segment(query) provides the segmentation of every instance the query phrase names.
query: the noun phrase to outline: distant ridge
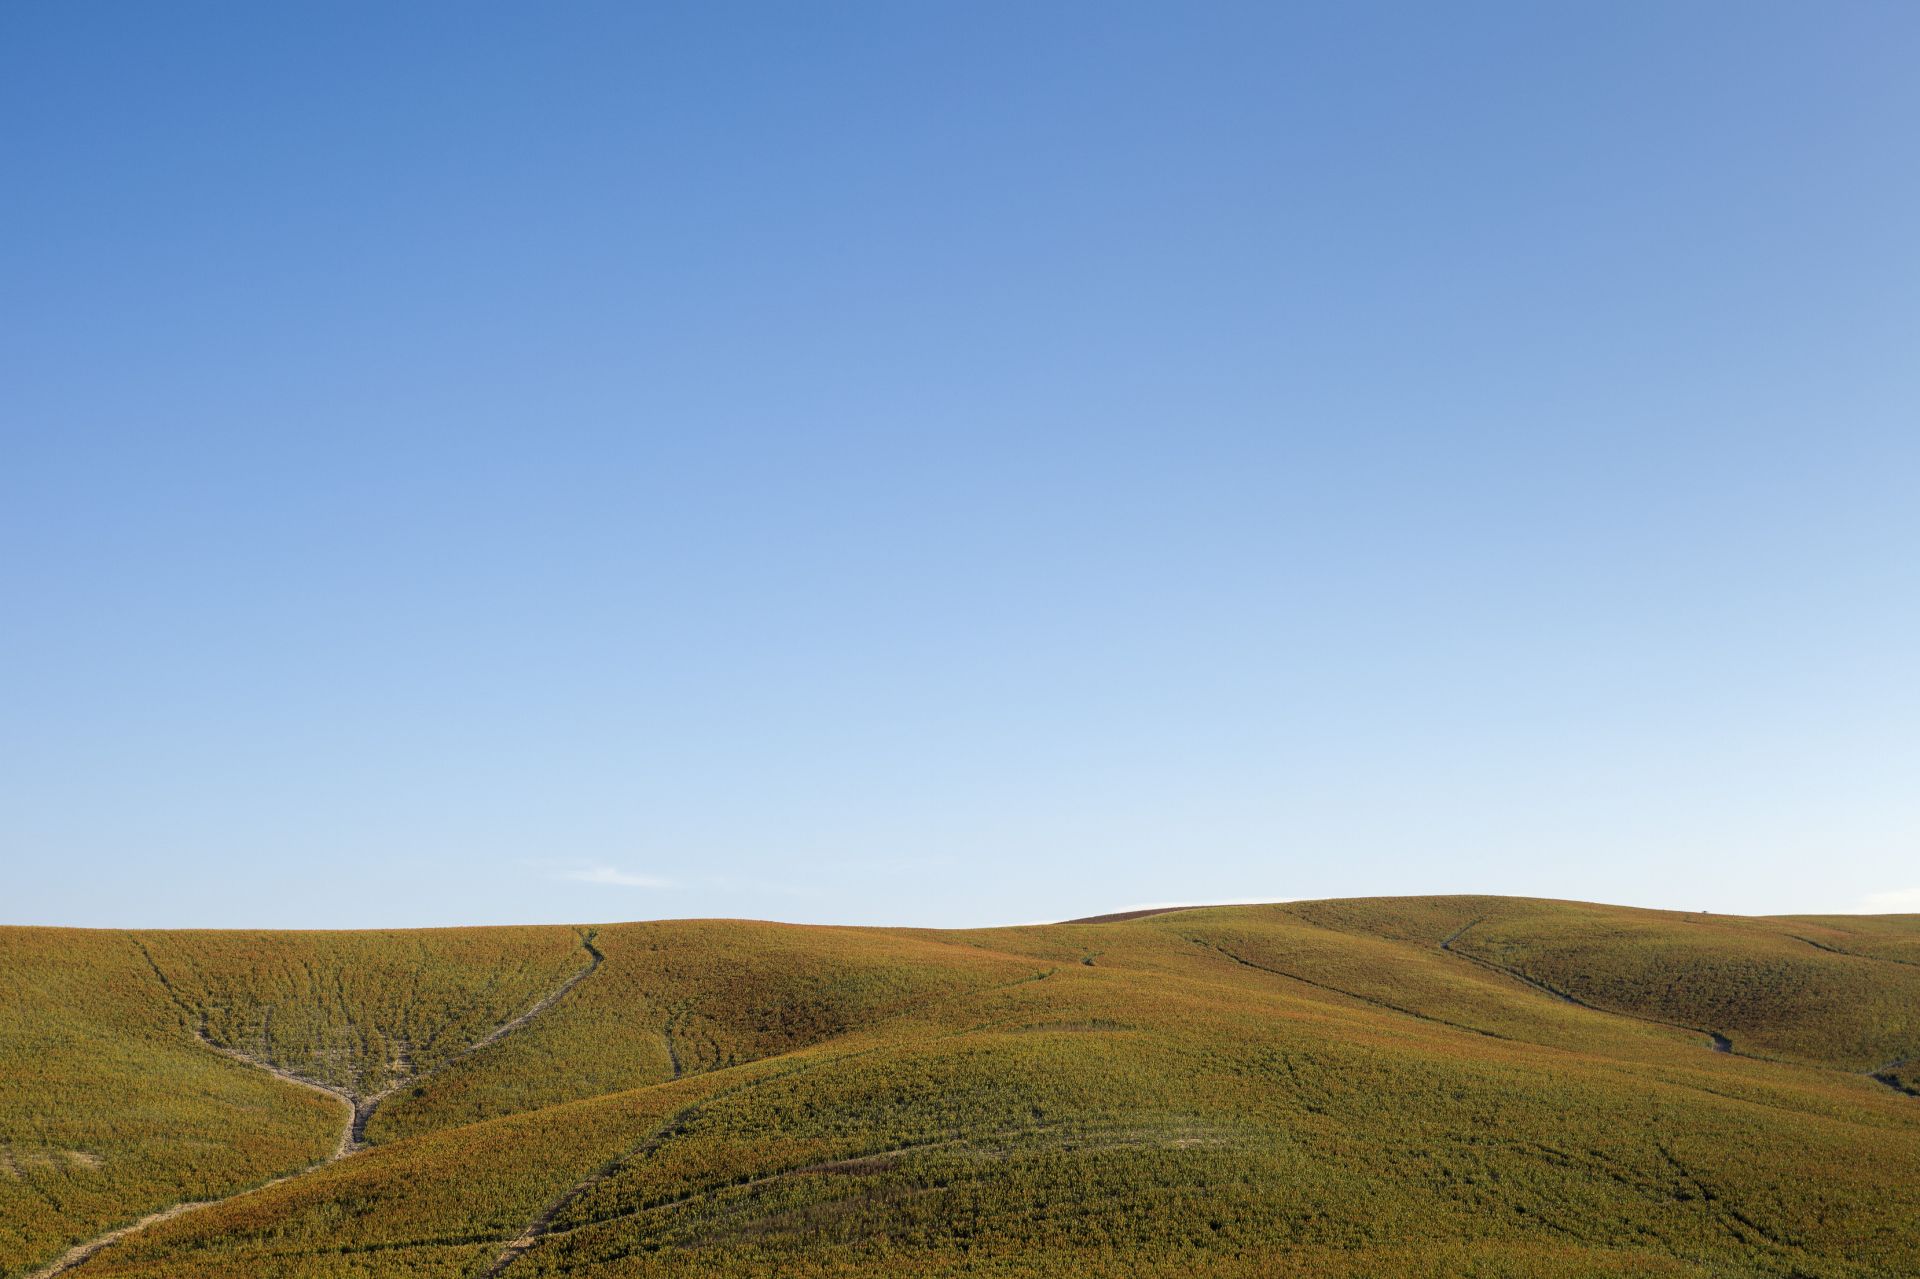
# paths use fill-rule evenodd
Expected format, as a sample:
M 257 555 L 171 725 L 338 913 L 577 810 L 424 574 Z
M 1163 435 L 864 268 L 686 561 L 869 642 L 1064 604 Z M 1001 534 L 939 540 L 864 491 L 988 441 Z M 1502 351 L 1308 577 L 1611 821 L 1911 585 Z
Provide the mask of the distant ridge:
M 1096 915 L 1059 921 L 1062 924 L 1091 924 L 1123 922 L 1157 915 L 1202 908 L 1196 905 L 1150 907 Z

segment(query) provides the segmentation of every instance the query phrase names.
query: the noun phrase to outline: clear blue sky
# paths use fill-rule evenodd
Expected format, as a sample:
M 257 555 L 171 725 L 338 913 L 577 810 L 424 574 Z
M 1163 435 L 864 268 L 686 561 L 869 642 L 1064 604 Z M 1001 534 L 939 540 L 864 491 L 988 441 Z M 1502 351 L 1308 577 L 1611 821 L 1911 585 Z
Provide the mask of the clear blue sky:
M 1913 3 L 1526 3 L 1503 4 L 5 5 L 0 22 L 0 921 L 111 925 L 383 925 L 724 915 L 941 925 L 1024 921 L 1168 901 L 1491 890 L 1727 911 L 1920 909 L 1920 14 Z

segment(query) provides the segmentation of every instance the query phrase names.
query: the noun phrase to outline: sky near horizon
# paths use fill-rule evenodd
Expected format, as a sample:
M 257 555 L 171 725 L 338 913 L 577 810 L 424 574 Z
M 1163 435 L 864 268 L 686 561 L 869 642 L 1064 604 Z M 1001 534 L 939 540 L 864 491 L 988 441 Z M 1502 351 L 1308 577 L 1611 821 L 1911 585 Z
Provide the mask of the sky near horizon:
M 725 916 L 942 926 L 1034 921 L 1167 902 L 1487 891 L 1743 913 L 1920 909 L 1920 5 L 1739 3 L 1228 5 L 7 5 L 0 22 L 0 922 L 124 926 L 379 926 Z

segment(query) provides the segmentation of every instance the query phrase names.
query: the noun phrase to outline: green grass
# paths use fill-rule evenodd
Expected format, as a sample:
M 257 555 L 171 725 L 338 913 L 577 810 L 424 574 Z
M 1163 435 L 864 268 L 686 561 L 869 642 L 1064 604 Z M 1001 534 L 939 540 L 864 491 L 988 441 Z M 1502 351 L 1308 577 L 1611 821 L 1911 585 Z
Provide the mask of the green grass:
M 0 1276 L 26 1275 L 71 1243 L 180 1199 L 221 1196 L 324 1159 L 339 1134 L 340 1105 L 203 1047 L 193 1032 L 364 1097 L 409 1074 L 366 1125 L 370 1148 L 130 1235 L 71 1272 L 85 1277 L 479 1277 L 538 1222 L 504 1276 L 1178 1275 L 1789 1276 L 1842 1279 L 1910 1274 L 1920 1249 L 1920 1097 L 1906 1094 L 1920 1050 L 1920 918 L 1740 919 L 1501 898 L 1423 898 L 1200 909 L 1109 923 L 956 932 L 822 928 L 721 921 L 375 934 L 126 934 L 0 929 L 0 1140 L 23 1151 L 85 1150 L 100 1160 L 0 1171 L 0 1232 Z M 470 1049 L 582 970 L 589 941 L 599 965 L 519 1030 Z

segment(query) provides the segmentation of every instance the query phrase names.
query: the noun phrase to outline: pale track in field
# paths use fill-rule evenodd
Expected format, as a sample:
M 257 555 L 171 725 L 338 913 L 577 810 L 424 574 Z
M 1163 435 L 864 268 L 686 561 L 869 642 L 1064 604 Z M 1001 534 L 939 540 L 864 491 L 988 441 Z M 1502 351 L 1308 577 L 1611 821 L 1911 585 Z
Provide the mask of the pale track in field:
M 201 1025 L 192 1028 L 197 1041 L 210 1050 L 291 1083 L 321 1093 L 341 1103 L 347 1112 L 337 1146 L 329 1155 L 306 1168 L 223 1198 L 177 1204 L 75 1245 L 49 1265 L 29 1275 L 25 1279 L 54 1279 L 77 1269 L 106 1247 L 164 1221 L 231 1201 L 291 1181 L 366 1148 L 365 1130 L 377 1106 L 391 1095 L 465 1059 L 530 1023 L 557 1003 L 600 966 L 604 958 L 588 934 L 581 943 L 590 955 L 589 963 L 520 1014 L 503 1023 L 429 1071 L 413 1074 L 402 1051 L 393 1065 L 400 1071 L 388 1086 L 366 1097 L 295 1073 L 243 1051 L 213 1043 Z M 149 954 L 148 961 L 176 1001 L 178 997 Z

